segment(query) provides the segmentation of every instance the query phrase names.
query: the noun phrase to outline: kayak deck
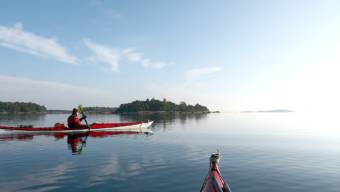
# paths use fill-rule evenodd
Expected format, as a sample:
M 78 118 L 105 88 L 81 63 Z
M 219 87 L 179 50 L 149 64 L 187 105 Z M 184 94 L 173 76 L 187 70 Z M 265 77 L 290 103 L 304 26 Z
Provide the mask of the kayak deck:
M 207 176 L 206 176 L 200 191 L 203 192 L 231 192 L 231 191 L 227 183 L 225 183 L 220 172 L 219 167 L 219 154 L 217 153 L 215 153 L 211 155 L 210 160 L 210 166 L 209 171 Z
M 64 126 L 63 124 L 57 125 L 53 127 L 43 127 L 21 126 L 17 127 L 9 126 L 0 126 L 0 130 L 8 131 L 13 132 L 25 132 L 23 133 L 31 132 L 38 133 L 36 132 L 43 133 L 48 133 L 52 132 L 61 133 L 73 133 L 93 131 L 114 131 L 135 129 L 138 130 L 143 131 L 143 129 L 147 129 L 153 122 L 151 121 L 149 122 L 138 122 L 116 123 L 94 123 L 90 125 L 89 124 L 89 128 L 84 126 L 85 127 L 79 128 L 69 128 Z

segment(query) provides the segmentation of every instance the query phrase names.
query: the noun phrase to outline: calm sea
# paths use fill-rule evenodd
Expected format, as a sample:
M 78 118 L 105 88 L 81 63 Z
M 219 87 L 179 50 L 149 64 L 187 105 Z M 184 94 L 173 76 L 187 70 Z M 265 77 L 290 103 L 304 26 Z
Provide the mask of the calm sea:
M 86 145 L 82 146 L 81 153 L 73 153 L 68 136 L 43 136 L 25 137 L 13 139 L 3 137 L 0 141 L 0 191 L 123 191 L 169 192 L 178 191 L 199 191 L 203 180 L 208 170 L 210 153 L 219 151 L 221 155 L 220 165 L 222 174 L 225 180 L 234 192 L 278 192 L 295 191 L 304 192 L 309 191 L 340 192 L 340 126 L 336 121 L 336 117 L 326 116 L 321 117 L 316 115 L 310 116 L 297 113 L 221 113 L 219 114 L 191 115 L 160 115 L 138 116 L 98 115 L 88 115 L 89 122 L 121 122 L 151 120 L 156 121 L 152 127 L 154 135 L 114 135 L 106 137 L 88 137 Z M 9 125 L 30 124 L 36 126 L 50 126 L 57 122 L 65 123 L 67 115 L 59 115 L 23 116 L 0 116 L 0 125 Z

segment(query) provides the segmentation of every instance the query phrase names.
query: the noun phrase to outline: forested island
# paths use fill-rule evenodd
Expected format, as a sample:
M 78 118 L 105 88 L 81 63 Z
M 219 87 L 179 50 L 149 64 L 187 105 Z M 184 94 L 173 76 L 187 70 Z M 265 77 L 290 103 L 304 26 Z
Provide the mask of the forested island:
M 199 104 L 191 105 L 184 102 L 177 104 L 174 103 L 165 99 L 159 100 L 153 98 L 143 101 L 137 100 L 129 103 L 121 104 L 118 108 L 114 107 L 84 107 L 84 112 L 88 114 L 115 114 L 144 113 L 165 113 L 163 112 L 172 113 L 208 113 L 210 112 L 208 108 Z M 28 114 L 35 113 L 39 114 L 44 113 L 58 114 L 71 113 L 72 109 L 59 110 L 55 110 L 51 109 L 47 110 L 45 106 L 34 103 L 28 102 L 0 102 L 0 114 Z
M 167 112 L 176 112 L 195 113 L 206 113 L 210 112 L 208 108 L 199 104 L 193 105 L 189 105 L 184 102 L 179 103 L 181 104 L 176 104 L 172 102 L 165 99 L 161 100 L 159 100 L 152 98 L 151 100 L 149 99 L 142 101 L 137 100 L 130 103 L 122 104 L 121 103 L 120 107 L 114 112 L 119 114 L 130 113 L 146 113 Z
M 36 113 L 46 113 L 47 111 L 46 107 L 42 105 L 39 105 L 35 103 L 27 102 L 1 102 L 0 100 L 0 114 L 17 114 Z

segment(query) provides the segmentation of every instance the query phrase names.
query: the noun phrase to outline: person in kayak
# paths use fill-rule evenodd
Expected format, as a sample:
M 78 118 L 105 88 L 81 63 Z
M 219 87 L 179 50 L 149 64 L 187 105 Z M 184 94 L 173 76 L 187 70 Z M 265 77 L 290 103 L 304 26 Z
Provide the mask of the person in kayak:
M 81 124 L 82 119 L 83 120 L 86 119 L 86 116 L 84 116 L 79 119 L 78 116 L 78 109 L 74 108 L 72 111 L 72 113 L 68 118 L 67 123 L 68 121 L 68 127 L 71 128 L 75 129 L 78 128 L 82 128 L 85 126 Z

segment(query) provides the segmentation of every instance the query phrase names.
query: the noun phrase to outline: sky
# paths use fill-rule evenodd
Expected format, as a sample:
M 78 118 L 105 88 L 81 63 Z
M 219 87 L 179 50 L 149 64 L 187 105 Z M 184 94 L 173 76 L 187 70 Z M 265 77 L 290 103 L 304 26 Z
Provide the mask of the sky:
M 123 103 L 150 98 L 165 99 L 178 103 L 184 101 L 189 104 L 200 103 L 212 110 L 229 111 L 287 109 L 298 111 L 337 111 L 340 106 L 340 10 L 340 1 L 290 0 L 279 1 L 261 0 L 247 1 L 215 0 L 211 1 L 195 0 L 154 1 L 150 0 L 132 1 L 102 1 L 98 0 L 80 1 L 30 1 L 2 0 L 0 4 L 0 101 L 15 101 L 34 102 L 44 105 L 50 109 L 69 109 L 81 104 L 88 106 L 118 106 Z

